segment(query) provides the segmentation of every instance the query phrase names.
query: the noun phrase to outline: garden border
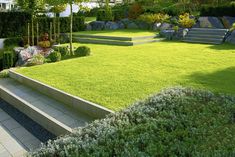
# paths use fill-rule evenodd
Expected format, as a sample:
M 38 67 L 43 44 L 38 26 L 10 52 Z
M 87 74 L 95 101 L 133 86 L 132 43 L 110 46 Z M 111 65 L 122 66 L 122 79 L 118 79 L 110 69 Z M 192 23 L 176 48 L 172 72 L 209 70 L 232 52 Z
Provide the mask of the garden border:
M 104 107 L 89 101 L 88 101 L 76 96 L 74 96 L 63 91 L 50 86 L 28 77 L 23 75 L 16 72 L 12 69 L 10 69 L 9 72 L 9 76 L 14 79 L 21 83 L 31 87 L 31 88 L 35 89 L 44 94 L 58 101 L 62 102 L 75 110 L 86 114 L 94 118 L 100 119 L 101 118 L 105 118 L 106 115 L 114 113 L 115 112 Z

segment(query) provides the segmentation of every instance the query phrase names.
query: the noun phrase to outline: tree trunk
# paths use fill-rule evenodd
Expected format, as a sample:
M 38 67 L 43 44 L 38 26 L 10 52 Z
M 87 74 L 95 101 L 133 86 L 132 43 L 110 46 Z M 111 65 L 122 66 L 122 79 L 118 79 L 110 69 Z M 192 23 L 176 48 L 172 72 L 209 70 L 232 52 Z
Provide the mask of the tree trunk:
M 72 39 L 73 27 L 73 13 L 72 2 L 70 2 L 70 14 L 71 12 L 70 19 L 70 55 L 73 55 L 73 48 L 72 41 L 73 43 Z
M 34 17 L 32 13 L 32 17 L 31 21 L 32 27 L 31 25 L 32 29 L 31 27 L 32 31 L 32 46 L 34 46 Z
M 56 13 L 54 13 L 53 24 L 54 29 L 53 27 L 54 32 L 53 30 L 54 38 L 55 43 L 57 39 L 56 34 L 57 36 L 56 29 Z
M 28 38 L 27 37 L 28 43 L 26 44 L 30 45 L 30 23 L 28 23 L 28 28 L 27 32 Z
M 37 46 L 39 42 L 39 23 L 37 21 L 37 25 L 35 26 L 37 26 L 36 30 L 37 32 L 36 31 L 37 37 Z
M 58 17 L 58 21 L 57 22 L 58 26 L 57 31 L 58 29 L 58 44 L 60 44 L 60 17 Z

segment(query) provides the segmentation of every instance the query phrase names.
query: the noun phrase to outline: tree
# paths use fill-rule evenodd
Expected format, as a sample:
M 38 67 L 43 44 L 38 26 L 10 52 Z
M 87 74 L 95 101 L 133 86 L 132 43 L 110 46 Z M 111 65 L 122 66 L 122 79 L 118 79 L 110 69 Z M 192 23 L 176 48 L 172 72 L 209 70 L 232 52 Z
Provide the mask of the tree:
M 32 33 L 31 31 L 32 35 L 32 45 L 34 45 L 34 16 L 35 16 L 37 12 L 44 10 L 45 1 L 43 0 L 17 0 L 17 2 L 16 0 L 17 4 L 20 8 L 21 9 L 25 11 L 30 13 L 31 15 L 31 29 Z
M 70 55 L 71 55 L 75 54 L 73 52 L 73 48 L 72 44 L 73 40 L 72 41 L 73 25 L 73 4 L 75 4 L 79 5 L 80 9 L 85 9 L 82 6 L 82 2 L 87 2 L 90 0 L 45 0 L 47 4 L 55 6 L 61 6 L 59 5 L 69 4 L 70 8 L 70 36 L 69 34 L 70 38 Z

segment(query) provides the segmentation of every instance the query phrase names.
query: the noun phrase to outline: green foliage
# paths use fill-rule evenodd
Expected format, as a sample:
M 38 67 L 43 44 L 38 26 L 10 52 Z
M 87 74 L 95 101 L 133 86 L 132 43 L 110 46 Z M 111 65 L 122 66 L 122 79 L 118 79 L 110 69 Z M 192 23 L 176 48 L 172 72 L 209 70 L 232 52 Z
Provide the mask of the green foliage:
M 156 13 L 158 14 L 149 14 L 145 13 L 147 14 L 140 15 L 138 19 L 140 20 L 148 23 L 151 24 L 156 23 L 154 22 L 162 23 L 166 21 L 170 18 L 170 16 L 166 14 Z
M 28 60 L 27 65 L 27 66 L 31 66 L 40 65 L 44 64 L 45 60 L 44 56 L 40 54 L 36 54 L 38 55 L 34 55 L 31 59 Z
M 0 78 L 5 78 L 9 77 L 9 70 L 7 69 L 3 70 L 0 72 Z
M 23 12 L 0 12 L 0 38 L 5 38 L 22 36 L 26 36 L 27 34 L 27 23 L 30 22 L 31 16 L 29 13 Z M 50 32 L 50 24 L 53 20 L 53 18 L 45 17 L 39 17 L 35 19 L 35 23 L 38 22 L 39 24 L 39 34 L 42 34 L 46 32 Z M 73 16 L 73 31 L 80 31 L 85 30 L 85 17 L 81 16 L 75 16 L 77 15 Z M 64 33 L 65 33 L 69 32 L 70 24 L 70 18 L 68 17 L 61 17 L 60 20 L 61 28 L 60 26 L 61 31 L 59 32 Z M 36 29 L 36 23 L 35 25 L 35 31 Z M 36 31 L 35 34 L 36 36 Z
M 56 51 L 60 53 L 62 57 L 69 55 L 69 48 L 66 46 L 57 46 L 53 48 L 55 52 Z
M 190 17 L 189 13 L 186 13 L 179 16 L 179 23 L 182 27 L 186 28 L 190 28 L 196 23 L 195 19 L 191 18 Z
M 96 20 L 99 21 L 113 21 L 114 17 L 113 19 L 113 14 L 111 8 L 110 8 L 106 10 L 104 9 L 100 9 L 97 13 L 97 15 Z
M 230 16 L 234 17 L 235 13 L 235 5 L 233 4 L 231 5 L 227 5 L 215 7 L 213 6 L 205 6 L 201 8 L 200 13 L 201 16 L 214 16 L 219 17 L 226 16 Z
M 85 46 L 82 46 L 78 47 L 75 51 L 75 55 L 79 57 L 88 56 L 90 55 L 91 51 L 89 47 Z
M 14 46 L 18 46 L 19 44 L 23 39 L 18 37 L 14 37 L 16 38 L 8 38 L 4 40 L 4 48 L 6 48 Z
M 61 60 L 61 54 L 62 53 L 55 51 L 51 53 L 50 54 L 48 57 L 49 58 L 51 62 L 57 62 Z
M 3 67 L 4 69 L 8 69 L 12 67 L 13 67 L 14 63 L 13 52 L 11 51 L 5 51 L 3 54 Z
M 33 157 L 55 156 L 60 157 L 65 156 L 69 157 L 98 156 L 176 156 L 186 157 L 189 156 L 193 157 L 202 156 L 228 156 L 234 153 L 235 149 L 235 123 L 234 119 L 235 105 L 235 97 L 214 94 L 210 92 L 177 87 L 163 91 L 159 94 L 154 95 L 143 101 L 138 102 L 123 111 L 108 115 L 105 119 L 96 121 L 83 128 L 79 128 L 72 133 L 59 138 L 53 141 L 50 141 L 40 149 L 30 154 Z

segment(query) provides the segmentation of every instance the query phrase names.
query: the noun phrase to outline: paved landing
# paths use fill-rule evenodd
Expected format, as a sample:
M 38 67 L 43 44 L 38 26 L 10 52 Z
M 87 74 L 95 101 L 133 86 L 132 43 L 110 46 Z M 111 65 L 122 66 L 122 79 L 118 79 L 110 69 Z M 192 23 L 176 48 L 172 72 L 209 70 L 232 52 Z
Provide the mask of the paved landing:
M 20 157 L 24 155 L 27 151 L 35 149 L 39 147 L 41 143 L 41 141 L 24 128 L 24 127 L 11 117 L 11 116 L 1 109 L 0 110 L 0 157 L 9 157 L 11 156 L 16 157 Z

